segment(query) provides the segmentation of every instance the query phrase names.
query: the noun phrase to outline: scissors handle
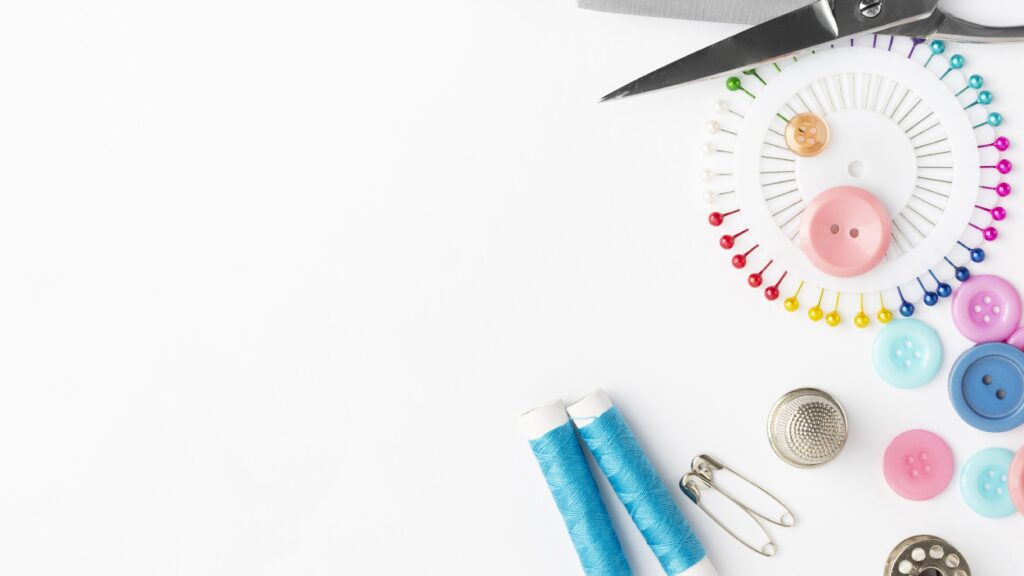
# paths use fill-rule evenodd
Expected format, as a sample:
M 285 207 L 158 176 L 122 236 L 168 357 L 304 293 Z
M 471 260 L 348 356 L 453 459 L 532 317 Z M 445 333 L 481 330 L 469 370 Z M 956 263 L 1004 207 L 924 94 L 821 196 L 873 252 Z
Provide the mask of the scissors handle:
M 980 43 L 1013 42 L 1024 41 L 1024 26 L 996 27 L 977 24 L 948 14 L 944 14 L 945 18 L 936 32 L 931 35 L 932 38 L 954 41 Z

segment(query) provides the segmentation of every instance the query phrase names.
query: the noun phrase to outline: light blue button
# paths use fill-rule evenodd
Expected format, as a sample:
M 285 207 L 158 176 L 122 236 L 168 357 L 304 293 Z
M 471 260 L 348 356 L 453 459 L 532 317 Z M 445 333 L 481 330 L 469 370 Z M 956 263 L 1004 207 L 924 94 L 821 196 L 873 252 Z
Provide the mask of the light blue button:
M 894 387 L 906 389 L 919 387 L 931 381 L 937 374 L 941 365 L 943 354 L 941 341 L 936 331 L 923 322 L 915 319 L 898 319 L 892 321 L 879 331 L 874 343 L 873 360 L 876 371 L 882 379 Z
M 1010 345 L 1001 343 L 987 343 L 971 347 L 956 360 L 950 373 L 949 390 L 952 403 L 956 411 L 965 422 L 978 429 L 991 432 L 1001 432 L 1013 429 L 1024 423 L 1024 352 Z
M 1001 448 L 989 448 L 973 455 L 961 471 L 960 482 L 961 494 L 968 505 L 976 512 L 984 517 L 997 518 L 1011 515 L 1017 512 L 1011 498 L 1008 485 L 1008 474 L 1014 455 L 1010 450 Z

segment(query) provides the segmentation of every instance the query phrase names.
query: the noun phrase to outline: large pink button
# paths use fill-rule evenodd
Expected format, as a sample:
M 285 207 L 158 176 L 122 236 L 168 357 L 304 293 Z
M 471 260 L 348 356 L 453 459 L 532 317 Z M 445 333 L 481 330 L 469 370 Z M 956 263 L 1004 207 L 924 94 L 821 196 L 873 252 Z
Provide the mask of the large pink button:
M 1014 457 L 1014 461 L 1010 466 L 1010 499 L 1012 499 L 1018 511 L 1024 515 L 1024 448 L 1021 448 Z
M 1021 313 L 1021 300 L 1019 294 L 1010 283 L 1000 277 L 991 275 L 972 276 L 954 292 L 952 299 L 952 315 L 955 326 L 967 338 L 977 343 L 1006 341 L 1020 327 Z
M 1024 446 L 1017 453 L 1011 465 L 1008 480 L 1010 496 L 1015 506 L 1020 513 L 1024 515 Z
M 948 486 L 954 472 L 954 459 L 951 449 L 942 438 L 931 432 L 924 430 L 911 430 L 901 434 L 892 440 L 884 453 L 883 462 L 883 471 L 885 479 L 893 491 L 905 498 L 917 501 L 928 500 L 938 495 Z
M 801 221 L 800 237 L 802 250 L 817 268 L 833 276 L 844 277 L 857 276 L 870 270 L 882 260 L 888 249 L 891 237 L 891 224 L 886 208 L 876 197 L 863 189 L 851 186 L 840 186 L 823 191 L 809 202 Z

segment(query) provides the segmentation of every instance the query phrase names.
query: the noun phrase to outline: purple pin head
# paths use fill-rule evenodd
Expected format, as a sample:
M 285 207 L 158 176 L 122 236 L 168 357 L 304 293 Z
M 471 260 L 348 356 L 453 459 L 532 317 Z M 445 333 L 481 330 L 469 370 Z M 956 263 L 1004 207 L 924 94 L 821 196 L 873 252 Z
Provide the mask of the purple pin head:
M 996 193 L 1001 197 L 1005 197 L 1011 194 L 1012 189 L 1009 183 L 1003 182 L 998 184 L 995 188 Z
M 1008 174 L 1012 169 L 1012 164 L 1009 160 L 1003 159 L 998 162 L 996 166 L 997 170 L 1002 174 Z
M 1008 138 L 1004 137 L 997 137 L 993 143 L 993 145 L 997 150 L 1002 151 L 1006 151 L 1010 146 L 1010 142 Z

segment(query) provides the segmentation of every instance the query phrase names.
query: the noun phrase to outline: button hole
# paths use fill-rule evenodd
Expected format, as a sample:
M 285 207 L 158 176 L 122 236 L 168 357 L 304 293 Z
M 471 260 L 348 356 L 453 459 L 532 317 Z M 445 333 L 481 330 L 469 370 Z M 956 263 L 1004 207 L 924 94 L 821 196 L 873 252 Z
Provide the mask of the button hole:
M 839 233 L 840 229 L 840 228 L 837 224 L 833 224 L 832 226 L 831 224 L 830 230 L 831 234 L 835 235 Z
M 985 385 L 989 385 L 991 384 L 993 380 L 992 376 L 988 375 L 984 375 L 982 379 L 982 381 Z
M 1000 400 L 1001 400 L 1005 399 L 1006 395 L 1006 391 L 1003 389 L 999 389 L 996 393 L 996 397 Z

